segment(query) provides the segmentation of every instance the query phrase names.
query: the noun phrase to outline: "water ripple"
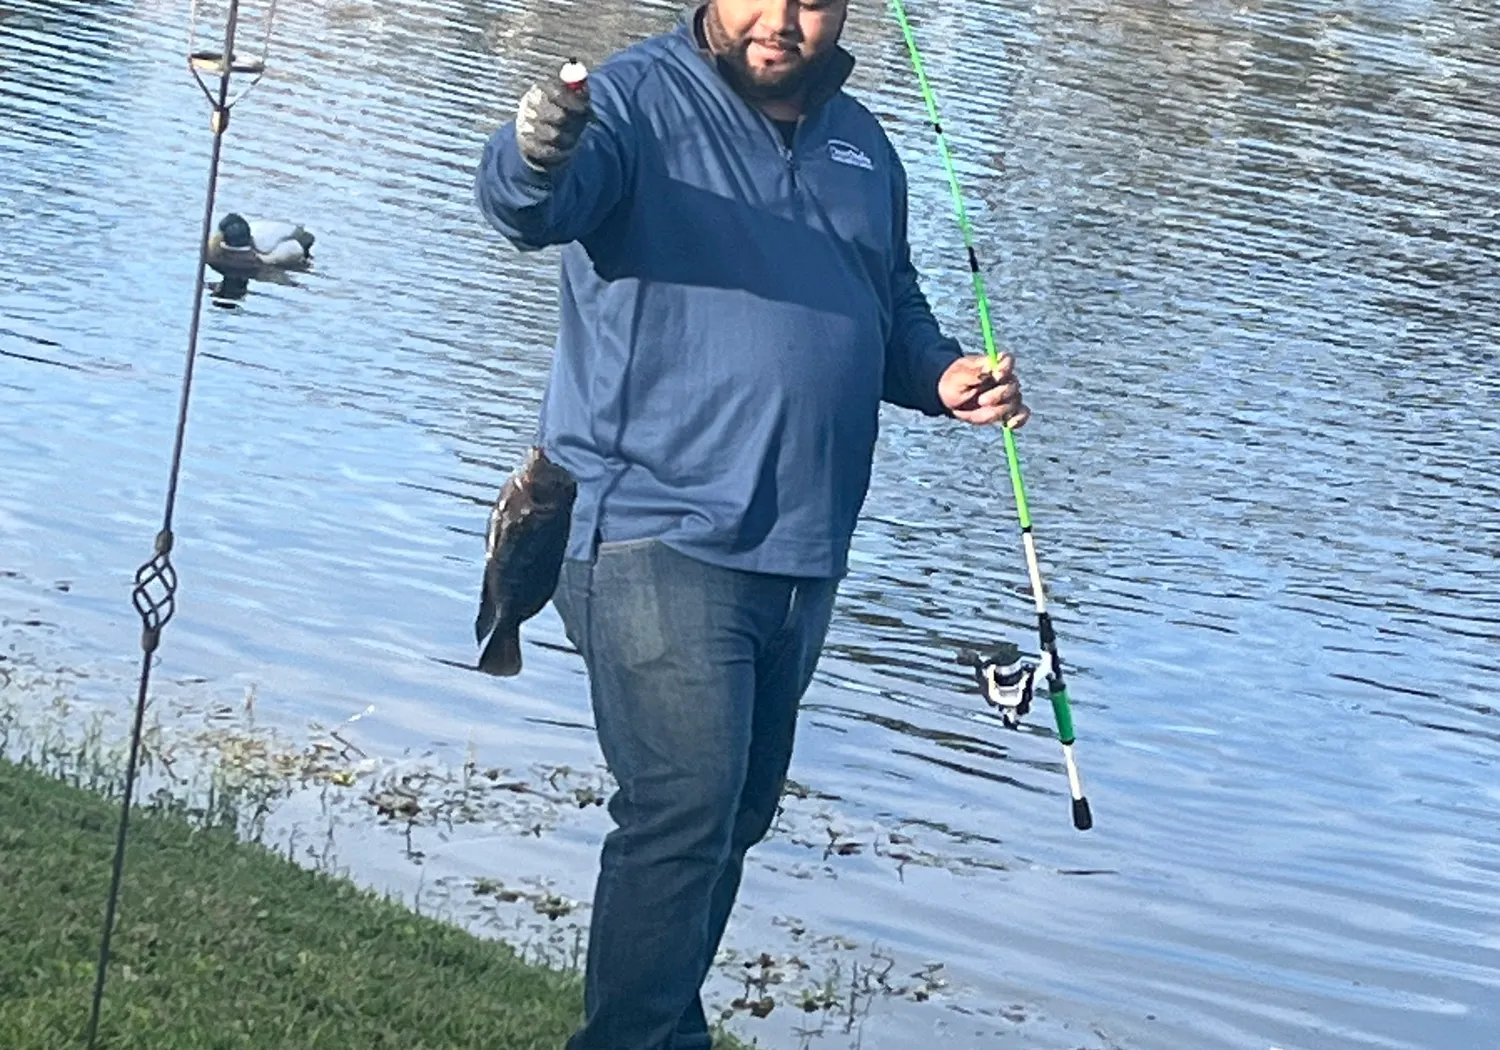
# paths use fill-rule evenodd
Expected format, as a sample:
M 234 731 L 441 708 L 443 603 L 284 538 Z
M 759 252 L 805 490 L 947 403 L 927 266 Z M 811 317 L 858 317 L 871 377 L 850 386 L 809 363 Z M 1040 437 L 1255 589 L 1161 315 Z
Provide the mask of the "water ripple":
M 1033 1046 L 1101 1045 L 1186 1050 L 1278 1046 L 1455 1050 L 1500 1045 L 1500 912 L 1489 889 L 1500 869 L 1493 770 L 1500 755 L 1500 356 L 1500 190 L 1494 180 L 1500 20 L 1478 0 L 1257 0 L 910 4 L 971 209 L 1002 343 L 1017 351 L 1036 417 L 1020 437 L 1037 538 L 1076 701 L 1081 761 L 1100 823 L 1087 837 L 1068 828 L 1061 758 L 1044 716 L 1011 733 L 985 714 L 955 651 L 1002 637 L 1031 640 L 1034 616 L 998 436 L 888 412 L 851 572 L 808 705 L 794 773 L 840 821 L 900 825 L 953 863 L 891 871 L 866 857 L 822 880 L 792 879 L 802 847 L 774 836 L 751 880 L 742 936 L 753 942 L 781 910 L 946 964 L 972 998 L 944 1024 L 1000 1016 L 1019 997 L 1065 1026 L 1003 1029 Z M 373 702 L 364 732 L 396 751 L 441 737 L 551 761 L 589 762 L 588 705 L 577 662 L 550 610 L 529 626 L 528 676 L 504 688 L 467 672 L 484 508 L 531 436 L 556 322 L 555 255 L 518 256 L 483 226 L 469 186 L 481 146 L 526 82 L 575 52 L 590 61 L 671 21 L 673 4 L 537 5 L 495 0 L 327 0 L 282 6 L 267 78 L 237 111 L 226 141 L 218 209 L 306 222 L 318 235 L 314 269 L 206 311 L 178 525 L 184 603 L 163 657 L 185 673 L 256 685 L 268 716 L 334 719 Z M 186 5 L 124 0 L 12 0 L 0 9 L 0 584 L 8 631 L 72 632 L 80 656 L 128 654 L 137 642 L 125 591 L 155 532 L 180 376 L 209 143 L 204 102 L 183 67 Z M 877 6 L 851 13 L 856 91 L 887 124 L 912 177 L 916 258 L 942 320 L 977 349 L 977 323 L 943 173 L 899 37 Z M 519 850 L 587 894 L 595 838 L 583 833 L 545 846 L 475 840 L 468 864 Z M 865 1035 L 890 1047 L 932 1040 L 933 1015 L 913 1006 L 872 1017 Z

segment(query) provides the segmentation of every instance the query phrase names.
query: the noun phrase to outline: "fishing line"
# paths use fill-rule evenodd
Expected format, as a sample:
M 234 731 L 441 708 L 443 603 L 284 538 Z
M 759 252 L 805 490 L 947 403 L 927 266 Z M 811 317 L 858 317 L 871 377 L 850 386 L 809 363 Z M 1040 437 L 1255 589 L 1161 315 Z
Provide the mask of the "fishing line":
M 1079 831 L 1092 827 L 1091 809 L 1083 791 L 1073 751 L 1075 736 L 1071 707 L 1039 566 L 1031 520 L 1014 433 L 1008 425 L 1002 427 L 1007 462 L 1036 611 L 1042 661 L 1037 669 L 1019 670 L 1011 659 L 982 661 L 977 668 L 987 695 L 1008 711 L 1006 722 L 1014 726 L 1029 707 L 1033 676 L 1044 674 L 1059 738 L 1063 750 L 1071 797 L 1073 824 Z M 911 25 L 902 0 L 890 0 L 904 38 L 944 164 L 968 260 L 986 354 L 993 370 L 998 360 L 985 285 L 953 160 L 941 123 L 935 96 L 929 83 Z
M 194 0 L 190 14 L 189 69 L 213 108 L 210 123 L 213 139 L 199 247 L 198 269 L 162 526 L 155 538 L 153 556 L 138 569 L 131 600 L 142 621 L 141 647 L 142 657 L 121 806 L 85 1041 L 89 1050 L 95 1049 L 110 958 L 110 948 L 122 879 L 132 800 L 138 772 L 143 723 L 153 658 L 159 646 L 162 630 L 174 615 L 178 577 L 170 558 L 174 542 L 172 523 L 185 441 L 185 433 L 205 288 L 206 264 L 223 135 L 228 126 L 230 110 L 260 79 L 265 69 L 265 56 L 275 15 L 276 0 L 270 0 L 264 27 L 265 39 L 260 58 L 242 57 L 234 49 L 241 0 L 229 0 L 223 51 L 195 50 L 199 0 Z M 234 99 L 229 98 L 230 81 L 234 74 L 251 75 L 251 81 Z M 203 78 L 203 74 L 218 75 L 217 96 Z

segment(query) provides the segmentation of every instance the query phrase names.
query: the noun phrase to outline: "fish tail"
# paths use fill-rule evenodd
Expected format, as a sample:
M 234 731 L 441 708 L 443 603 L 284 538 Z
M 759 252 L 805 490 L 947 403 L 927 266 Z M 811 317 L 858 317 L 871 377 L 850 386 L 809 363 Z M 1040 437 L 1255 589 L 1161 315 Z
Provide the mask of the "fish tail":
M 522 657 L 520 641 L 519 625 L 502 621 L 484 648 L 479 659 L 478 670 L 495 676 L 508 677 L 518 674 L 522 668 Z

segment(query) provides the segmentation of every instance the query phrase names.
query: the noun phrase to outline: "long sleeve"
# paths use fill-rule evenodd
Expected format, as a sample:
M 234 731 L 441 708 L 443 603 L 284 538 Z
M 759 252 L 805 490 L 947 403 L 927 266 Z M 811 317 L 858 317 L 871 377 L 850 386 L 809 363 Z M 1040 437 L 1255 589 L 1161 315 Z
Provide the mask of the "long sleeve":
M 579 146 L 567 164 L 557 171 L 537 171 L 523 160 L 516 138 L 514 117 L 499 128 L 486 143 L 476 176 L 474 193 L 481 212 L 496 229 L 521 250 L 536 250 L 581 239 L 598 227 L 626 193 L 631 167 L 632 137 L 628 108 L 616 83 L 603 68 L 590 77 L 590 94 L 594 117 L 580 139 Z
M 908 232 L 908 199 L 906 174 L 892 149 L 891 155 L 896 181 L 894 248 L 895 264 L 891 277 L 892 299 L 892 327 L 885 357 L 883 399 L 899 406 L 914 409 L 930 416 L 949 415 L 938 396 L 938 383 L 945 370 L 964 353 L 956 340 L 943 334 L 920 286 L 918 274 L 911 260 Z

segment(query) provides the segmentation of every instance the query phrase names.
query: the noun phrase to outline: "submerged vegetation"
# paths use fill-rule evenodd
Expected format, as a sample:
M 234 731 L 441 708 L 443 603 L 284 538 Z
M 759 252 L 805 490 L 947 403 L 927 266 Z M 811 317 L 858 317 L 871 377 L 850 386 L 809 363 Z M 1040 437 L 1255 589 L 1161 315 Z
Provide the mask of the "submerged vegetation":
M 99 1046 L 115 1050 L 189 1050 L 288 1047 L 310 1050 L 368 1050 L 372 1048 L 557 1050 L 581 1018 L 582 984 L 576 963 L 559 967 L 557 958 L 530 958 L 502 940 L 486 938 L 314 865 L 306 866 L 259 841 L 277 801 L 300 789 L 353 787 L 359 775 L 358 749 L 319 741 L 297 750 L 269 730 L 165 727 L 153 719 L 142 744 L 145 776 L 133 817 Z M 119 810 L 124 748 L 107 743 L 98 717 L 83 723 L 62 692 L 35 703 L 49 676 L 25 676 L 13 662 L 0 664 L 0 944 L 0 1045 L 10 1050 L 47 1050 L 77 1044 L 86 1023 Z M 576 906 L 553 894 L 536 898 L 536 911 L 555 918 Z M 378 812 L 388 806 L 390 790 L 375 789 L 367 803 Z M 721 1033 L 722 1047 L 742 1046 Z

